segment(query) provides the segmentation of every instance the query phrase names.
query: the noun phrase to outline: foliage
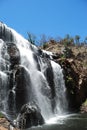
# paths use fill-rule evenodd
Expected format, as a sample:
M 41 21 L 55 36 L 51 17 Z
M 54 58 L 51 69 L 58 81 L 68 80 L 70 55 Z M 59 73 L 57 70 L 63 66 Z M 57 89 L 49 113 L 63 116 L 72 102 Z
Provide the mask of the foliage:
M 66 45 L 65 45 L 62 51 L 63 56 L 64 58 L 68 58 L 73 57 L 73 53 L 71 49 Z
M 43 49 L 46 49 L 48 47 L 48 43 L 44 43 L 43 45 Z
M 68 34 L 65 36 L 66 37 L 62 39 L 61 42 L 63 44 L 65 45 L 63 46 L 69 46 L 74 44 L 74 38 L 72 37 Z
M 68 76 L 65 78 L 67 78 L 67 82 L 73 81 L 72 77 Z
M 40 39 L 39 43 L 41 46 L 45 46 L 48 41 L 49 41 L 46 35 L 44 34 L 43 33 L 40 37 Z
M 28 35 L 28 41 L 32 44 L 40 46 L 43 46 L 44 49 L 47 45 L 47 43 L 55 44 L 53 43 L 59 44 L 63 44 L 64 46 L 79 45 L 86 45 L 87 43 L 87 35 L 85 38 L 81 43 L 80 40 L 80 36 L 79 35 L 75 35 L 75 37 L 73 37 L 68 34 L 63 38 L 62 38 L 58 36 L 56 38 L 49 36 L 51 37 L 49 37 L 44 34 L 42 34 L 37 40 L 37 37 L 33 34 L 29 32 L 27 33 Z
M 4 114 L 0 113 L 0 118 L 3 118 L 3 115 Z
M 75 39 L 76 44 L 79 44 L 80 43 L 79 39 L 80 41 L 80 37 L 81 36 L 77 35 L 76 34 Z
M 27 35 L 28 33 L 28 40 L 30 43 L 35 45 L 36 43 L 36 36 L 33 34 L 28 32 Z
M 83 104 L 81 105 L 86 106 L 87 106 L 87 98 Z
M 87 37 L 86 35 L 84 42 L 86 45 L 87 43 Z

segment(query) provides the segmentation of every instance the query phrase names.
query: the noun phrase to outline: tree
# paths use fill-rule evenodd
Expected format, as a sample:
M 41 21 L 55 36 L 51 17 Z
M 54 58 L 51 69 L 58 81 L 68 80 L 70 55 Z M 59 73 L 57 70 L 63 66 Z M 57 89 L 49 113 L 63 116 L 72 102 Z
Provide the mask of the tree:
M 46 35 L 44 34 L 42 34 L 39 42 L 40 42 L 40 45 L 43 45 L 47 43 L 48 41 L 48 39 Z
M 63 43 L 67 46 L 68 45 L 72 45 L 74 42 L 74 40 L 68 33 L 63 40 Z
M 73 53 L 71 49 L 67 46 L 64 46 L 63 50 L 62 48 L 62 53 L 64 58 L 69 58 L 73 57 Z
M 68 34 L 67 33 L 65 37 L 68 41 L 70 39 L 70 35 Z
M 81 36 L 77 35 L 76 34 L 75 39 L 76 44 L 79 44 L 80 43 L 79 39 L 80 41 L 80 37 Z
M 87 43 L 87 37 L 86 35 L 84 42 L 86 45 Z
M 74 38 L 72 36 L 70 39 L 70 43 L 73 44 L 74 44 Z
M 35 45 L 36 43 L 36 36 L 33 34 L 29 32 L 27 33 L 28 35 L 28 40 L 31 44 Z

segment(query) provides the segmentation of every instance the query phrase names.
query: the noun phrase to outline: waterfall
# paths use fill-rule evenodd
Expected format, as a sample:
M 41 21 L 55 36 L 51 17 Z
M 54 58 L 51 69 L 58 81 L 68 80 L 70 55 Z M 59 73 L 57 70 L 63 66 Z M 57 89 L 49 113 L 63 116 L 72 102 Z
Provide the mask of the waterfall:
M 63 76 L 61 67 L 56 63 L 52 60 L 52 54 L 53 53 L 40 50 L 39 48 L 31 44 L 15 31 L 4 24 L 0 22 L 0 84 L 1 82 L 0 91 L 0 111 L 2 111 L 7 114 L 10 118 L 15 119 L 20 111 L 21 107 L 25 104 L 30 102 L 34 102 L 38 105 L 45 120 L 55 116 L 56 115 L 63 114 L 67 108 L 67 102 L 65 94 L 65 88 Z
M 61 114 L 65 112 L 66 112 L 68 104 L 67 103 L 66 97 L 65 94 L 66 92 L 65 85 L 63 77 L 62 68 L 56 63 L 52 61 L 51 62 L 53 68 L 54 80 L 55 89 L 56 93 L 55 99 L 56 97 L 55 102 L 56 100 L 56 105 L 55 112 L 59 114 Z

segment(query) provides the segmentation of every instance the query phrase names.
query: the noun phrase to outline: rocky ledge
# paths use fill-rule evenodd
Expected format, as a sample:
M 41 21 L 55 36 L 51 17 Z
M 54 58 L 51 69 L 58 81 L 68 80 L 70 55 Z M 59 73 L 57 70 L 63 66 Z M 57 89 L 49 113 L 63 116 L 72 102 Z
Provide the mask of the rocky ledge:
M 69 109 L 70 111 L 74 111 L 87 112 L 87 105 L 84 105 L 84 102 L 86 102 L 87 96 L 87 46 L 81 45 L 83 46 L 77 45 L 79 46 L 74 45 L 70 45 L 64 46 L 64 44 L 56 43 L 54 43 L 54 44 L 50 41 L 47 48 L 45 48 L 45 50 L 50 51 L 54 53 L 53 60 L 59 64 L 60 64 L 63 69 L 64 76 L 66 88 L 67 99 L 69 103 Z
M 67 97 L 69 104 L 69 110 L 72 111 L 79 111 L 81 107 L 81 106 L 85 101 L 87 97 L 87 69 L 83 69 L 82 64 L 81 62 L 73 58 L 59 58 L 61 59 L 57 59 L 56 62 L 60 64 L 63 69 L 64 76 L 66 88 Z M 86 110 L 85 108 L 84 110 Z

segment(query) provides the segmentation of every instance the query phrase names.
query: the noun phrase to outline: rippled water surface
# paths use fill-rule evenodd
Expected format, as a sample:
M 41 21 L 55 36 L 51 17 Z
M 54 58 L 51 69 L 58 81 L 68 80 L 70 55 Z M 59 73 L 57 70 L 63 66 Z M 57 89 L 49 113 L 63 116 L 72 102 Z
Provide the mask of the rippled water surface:
M 87 130 L 87 114 L 72 114 L 70 115 L 61 116 L 54 118 L 53 118 L 48 121 L 47 122 L 45 125 L 36 127 L 33 127 L 27 130 Z

